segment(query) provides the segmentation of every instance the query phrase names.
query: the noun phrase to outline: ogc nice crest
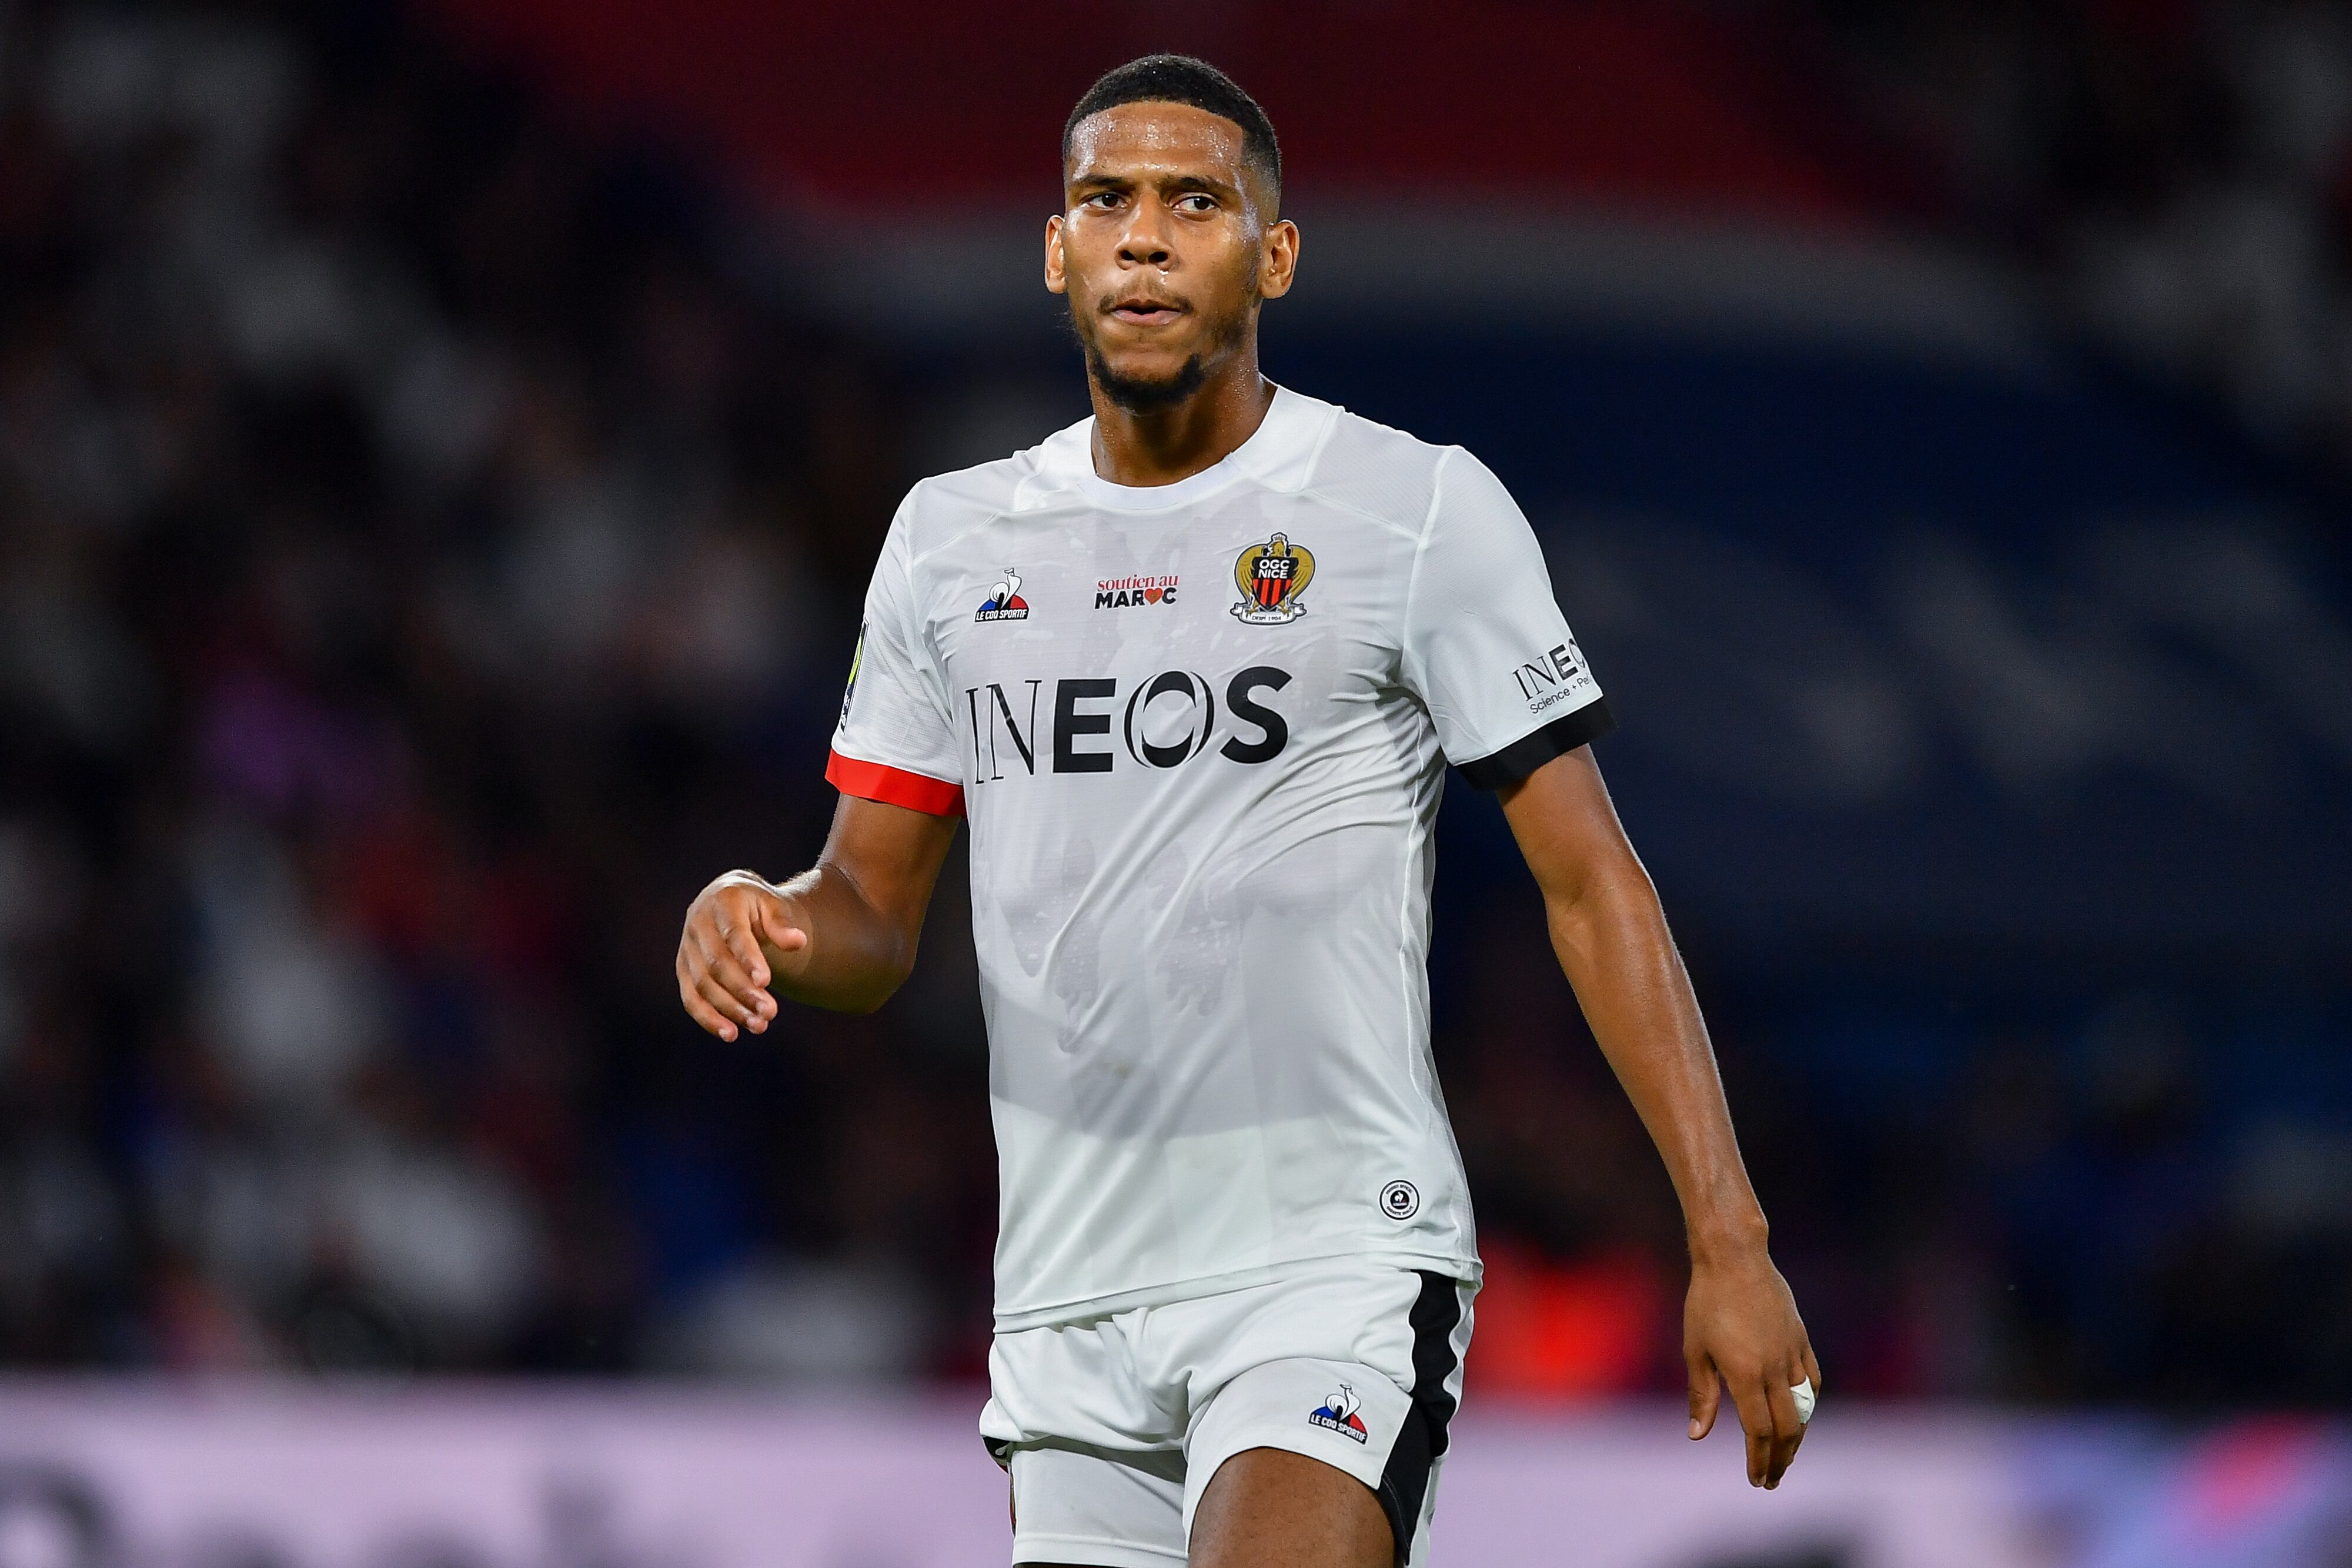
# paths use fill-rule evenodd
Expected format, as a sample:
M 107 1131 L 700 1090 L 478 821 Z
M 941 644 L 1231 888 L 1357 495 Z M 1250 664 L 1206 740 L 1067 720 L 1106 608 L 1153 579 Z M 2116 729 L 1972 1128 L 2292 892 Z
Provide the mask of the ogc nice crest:
M 1232 613 L 1243 622 L 1252 624 L 1279 624 L 1290 622 L 1306 612 L 1298 600 L 1310 582 L 1316 567 L 1313 554 L 1277 531 L 1265 542 L 1252 545 L 1240 553 L 1235 564 L 1235 580 L 1243 598 L 1232 607 Z

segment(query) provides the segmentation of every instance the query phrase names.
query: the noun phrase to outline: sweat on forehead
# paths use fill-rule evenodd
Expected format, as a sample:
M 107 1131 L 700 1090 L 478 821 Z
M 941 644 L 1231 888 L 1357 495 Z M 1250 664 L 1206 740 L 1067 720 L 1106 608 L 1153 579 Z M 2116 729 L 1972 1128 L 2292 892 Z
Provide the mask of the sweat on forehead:
M 1122 106 L 1090 116 L 1075 129 L 1065 161 L 1064 180 L 1072 189 L 1084 190 L 1097 182 L 1135 183 L 1162 187 L 1208 185 L 1234 191 L 1261 221 L 1270 222 L 1279 212 L 1279 193 L 1265 172 L 1248 158 L 1244 132 L 1229 120 L 1186 106 L 1153 102 Z
M 1121 106 L 1092 115 L 1074 128 L 1066 154 L 1066 172 L 1076 175 L 1103 164 L 1125 162 L 1134 159 L 1213 161 L 1238 179 L 1245 165 L 1244 138 L 1240 128 L 1220 117 L 1186 106 L 1154 102 Z

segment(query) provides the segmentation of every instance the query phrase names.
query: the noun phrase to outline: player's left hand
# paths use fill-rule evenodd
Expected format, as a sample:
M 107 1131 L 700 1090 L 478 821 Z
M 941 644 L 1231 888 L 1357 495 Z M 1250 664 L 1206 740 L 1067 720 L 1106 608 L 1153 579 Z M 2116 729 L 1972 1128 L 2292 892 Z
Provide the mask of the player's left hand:
M 1689 1378 L 1690 1437 L 1704 1438 L 1714 1426 L 1723 1389 L 1727 1385 L 1746 1437 L 1747 1468 L 1751 1486 L 1775 1489 L 1795 1458 L 1805 1433 L 1792 1389 L 1809 1378 L 1818 1398 L 1822 1375 L 1789 1288 L 1761 1244 L 1724 1256 L 1696 1257 L 1685 1308 L 1684 1354 Z

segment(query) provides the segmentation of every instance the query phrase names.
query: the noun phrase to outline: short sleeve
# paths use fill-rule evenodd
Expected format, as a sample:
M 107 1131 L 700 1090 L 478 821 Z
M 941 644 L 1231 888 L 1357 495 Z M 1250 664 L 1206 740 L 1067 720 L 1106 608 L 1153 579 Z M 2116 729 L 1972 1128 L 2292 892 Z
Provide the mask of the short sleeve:
M 870 582 L 861 627 L 825 776 L 842 793 L 939 815 L 961 815 L 963 797 L 958 746 L 941 678 L 926 637 L 912 585 L 907 532 L 908 507 L 903 505 L 891 528 Z
M 1416 553 L 1405 608 L 1403 668 L 1407 683 L 1429 709 L 1445 758 L 1475 787 L 1493 789 L 1522 779 L 1547 762 L 1607 733 L 1615 726 L 1601 693 L 1555 600 L 1540 548 L 1526 517 L 1495 475 L 1461 448 L 1447 448 L 1440 457 L 1429 517 Z

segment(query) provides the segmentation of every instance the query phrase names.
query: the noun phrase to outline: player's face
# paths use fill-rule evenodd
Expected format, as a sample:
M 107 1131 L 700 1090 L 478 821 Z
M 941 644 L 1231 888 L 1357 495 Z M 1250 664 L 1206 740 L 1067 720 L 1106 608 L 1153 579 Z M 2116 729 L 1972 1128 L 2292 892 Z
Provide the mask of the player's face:
M 1296 257 L 1297 230 L 1270 213 L 1263 181 L 1243 162 L 1243 131 L 1229 120 L 1187 105 L 1143 101 L 1090 115 L 1076 127 L 1066 172 L 1066 207 L 1047 225 L 1046 287 L 1069 298 L 1073 323 L 1097 383 L 1129 408 L 1166 405 L 1188 395 L 1247 340 L 1259 301 L 1287 291 Z

